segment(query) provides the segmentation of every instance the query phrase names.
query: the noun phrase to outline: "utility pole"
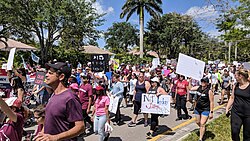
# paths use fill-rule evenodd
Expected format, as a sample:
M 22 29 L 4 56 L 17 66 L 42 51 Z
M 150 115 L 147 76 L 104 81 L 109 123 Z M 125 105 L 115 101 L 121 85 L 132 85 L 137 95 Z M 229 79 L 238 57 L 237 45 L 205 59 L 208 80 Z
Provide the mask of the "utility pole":
M 230 63 L 231 54 L 231 50 L 232 42 L 230 40 L 229 45 L 228 58 L 228 63 Z

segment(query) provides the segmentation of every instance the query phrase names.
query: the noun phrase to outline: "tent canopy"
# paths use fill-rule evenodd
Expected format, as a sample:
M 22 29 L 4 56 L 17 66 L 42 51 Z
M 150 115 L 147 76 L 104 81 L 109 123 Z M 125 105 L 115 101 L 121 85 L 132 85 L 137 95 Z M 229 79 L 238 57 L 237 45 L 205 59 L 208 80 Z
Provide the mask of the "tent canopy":
M 5 44 L 1 42 L 0 43 L 0 50 L 3 51 L 8 51 L 12 48 L 16 48 L 17 50 L 28 51 L 33 50 L 37 50 L 36 48 L 23 43 L 18 41 L 16 41 L 12 39 L 8 39 L 7 41 L 8 47 L 6 48 Z
M 111 51 L 104 50 L 96 46 L 88 45 L 89 46 L 84 46 L 80 49 L 81 51 L 82 52 L 88 54 L 103 54 L 114 55 L 114 53 L 109 52 Z

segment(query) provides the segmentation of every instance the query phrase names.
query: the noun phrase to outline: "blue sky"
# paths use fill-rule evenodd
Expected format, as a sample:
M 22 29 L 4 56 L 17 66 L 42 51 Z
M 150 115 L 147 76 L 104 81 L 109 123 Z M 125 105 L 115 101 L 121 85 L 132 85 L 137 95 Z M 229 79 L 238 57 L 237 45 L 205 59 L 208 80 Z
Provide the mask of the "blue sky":
M 163 12 L 164 14 L 172 12 L 174 12 L 182 14 L 187 14 L 193 17 L 198 23 L 203 31 L 208 33 L 212 36 L 217 36 L 221 34 L 216 30 L 214 23 L 215 23 L 215 19 L 219 16 L 220 10 L 216 8 L 219 5 L 226 4 L 224 3 L 219 3 L 215 0 L 163 0 L 163 4 L 162 6 Z M 95 9 L 96 8 L 99 13 L 107 13 L 104 17 L 105 21 L 103 26 L 99 27 L 98 28 L 98 29 L 106 31 L 109 27 L 111 27 L 113 22 L 120 22 L 125 21 L 125 17 L 124 19 L 120 19 L 120 14 L 122 10 L 121 9 L 124 4 L 127 0 L 97 0 L 96 4 L 95 2 L 94 5 Z M 139 24 L 138 17 L 135 13 L 130 19 L 129 22 L 135 25 L 139 28 Z M 104 47 L 105 43 L 104 39 L 99 39 L 101 40 L 98 40 L 99 47 Z M 145 25 L 150 18 L 148 14 L 149 13 L 145 13 Z M 221 0 L 224 1 L 229 1 L 227 0 Z

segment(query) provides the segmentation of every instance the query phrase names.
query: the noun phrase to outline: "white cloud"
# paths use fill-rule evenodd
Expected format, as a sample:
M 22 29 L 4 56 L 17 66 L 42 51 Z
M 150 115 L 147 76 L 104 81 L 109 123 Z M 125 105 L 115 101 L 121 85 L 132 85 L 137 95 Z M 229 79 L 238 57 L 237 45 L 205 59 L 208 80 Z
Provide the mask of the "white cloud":
M 191 16 L 196 20 L 207 20 L 212 21 L 210 20 L 215 20 L 219 15 L 218 10 L 217 12 L 213 5 L 208 5 L 210 6 L 205 6 L 201 7 L 195 6 L 190 8 L 190 10 L 189 8 L 185 14 Z
M 211 37 L 215 37 L 215 38 L 223 34 L 224 33 L 217 31 L 219 30 L 214 29 L 216 30 L 212 30 L 205 32 L 208 33 Z
M 112 7 L 110 7 L 106 8 L 103 4 L 102 6 L 102 2 L 99 0 L 100 1 L 95 1 L 97 2 L 93 3 L 92 7 L 93 6 L 99 14 L 105 14 L 103 13 L 110 14 L 114 12 L 114 8 Z

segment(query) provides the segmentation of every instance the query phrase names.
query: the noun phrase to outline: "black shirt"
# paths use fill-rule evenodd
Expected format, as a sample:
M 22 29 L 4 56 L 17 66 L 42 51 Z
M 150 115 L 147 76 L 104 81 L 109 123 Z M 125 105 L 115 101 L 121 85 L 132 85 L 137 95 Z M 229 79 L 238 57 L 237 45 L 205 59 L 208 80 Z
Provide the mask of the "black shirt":
M 198 99 L 197 97 L 197 103 L 195 109 L 198 111 L 210 111 L 210 103 L 209 94 L 209 90 L 210 90 L 208 86 L 203 90 L 202 91 L 202 86 L 199 86 L 198 91 L 197 89 L 198 93 L 197 95 Z
M 236 86 L 234 90 L 234 102 L 232 107 L 232 111 L 233 111 L 242 116 L 248 116 L 249 118 L 250 114 L 250 83 L 247 88 L 243 89 L 241 89 L 239 88 L 239 84 L 236 84 Z

